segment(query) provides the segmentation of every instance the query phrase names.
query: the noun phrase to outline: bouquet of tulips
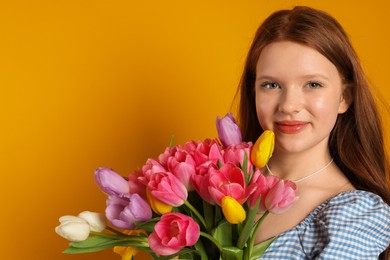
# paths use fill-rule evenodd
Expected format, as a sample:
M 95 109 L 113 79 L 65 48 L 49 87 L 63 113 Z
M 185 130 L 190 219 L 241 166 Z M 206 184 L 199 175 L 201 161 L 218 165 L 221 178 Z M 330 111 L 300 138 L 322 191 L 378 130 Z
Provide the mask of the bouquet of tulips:
M 264 131 L 254 145 L 250 142 L 242 142 L 241 132 L 231 113 L 222 118 L 217 117 L 218 139 L 209 139 L 199 142 L 191 141 L 181 145 L 171 145 L 156 159 L 148 159 L 143 167 L 125 178 L 109 168 L 98 168 L 95 172 L 95 182 L 100 189 L 107 194 L 105 216 L 99 213 L 85 211 L 76 216 L 64 216 L 60 218 L 60 225 L 55 229 L 58 234 L 71 241 L 65 253 L 73 254 L 93 252 L 113 247 L 115 252 L 122 256 L 122 260 L 132 259 L 139 250 L 147 252 L 156 259 L 170 259 L 175 257 L 181 259 L 258 259 L 275 238 L 272 238 L 259 244 L 255 244 L 256 233 L 263 219 L 270 213 L 279 214 L 287 210 L 297 200 L 295 183 L 289 181 L 285 181 L 273 176 L 265 176 L 259 171 L 268 161 L 272 154 L 274 145 L 274 135 L 272 131 Z

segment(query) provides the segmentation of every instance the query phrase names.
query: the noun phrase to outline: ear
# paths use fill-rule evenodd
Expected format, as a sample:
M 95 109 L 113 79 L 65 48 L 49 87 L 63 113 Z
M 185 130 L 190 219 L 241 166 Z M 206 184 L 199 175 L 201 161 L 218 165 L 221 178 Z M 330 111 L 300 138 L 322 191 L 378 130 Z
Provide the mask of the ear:
M 343 94 L 341 95 L 340 100 L 338 112 L 340 114 L 342 114 L 346 112 L 352 103 L 352 99 L 351 86 L 344 86 Z

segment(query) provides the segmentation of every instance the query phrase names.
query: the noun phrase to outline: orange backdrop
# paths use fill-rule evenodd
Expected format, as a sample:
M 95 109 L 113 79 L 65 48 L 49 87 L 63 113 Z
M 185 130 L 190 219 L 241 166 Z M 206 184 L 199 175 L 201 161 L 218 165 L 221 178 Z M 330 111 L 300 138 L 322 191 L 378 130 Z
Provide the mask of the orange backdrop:
M 50 1 L 46 0 L 24 1 L 0 1 L 0 44 L 1 178 L 1 259 L 57 260 L 62 259 L 120 259 L 110 251 L 85 255 L 62 255 L 62 251 L 68 243 L 53 232 L 59 216 L 67 214 L 75 215 L 84 210 L 104 212 L 105 196 L 94 186 L 93 171 L 100 166 L 110 166 L 123 175 L 142 165 L 148 157 L 153 157 L 161 153 L 174 133 L 177 144 L 193 138 L 197 140 L 216 136 L 215 117 L 229 111 L 250 42 L 257 27 L 264 18 L 274 10 L 301 4 L 323 9 L 334 15 L 344 26 L 350 35 L 369 77 L 385 99 L 390 100 L 388 70 L 390 38 L 388 29 L 390 22 L 386 1 L 364 1 L 346 0 L 342 1 L 234 0 L 143 1 L 119 0 Z

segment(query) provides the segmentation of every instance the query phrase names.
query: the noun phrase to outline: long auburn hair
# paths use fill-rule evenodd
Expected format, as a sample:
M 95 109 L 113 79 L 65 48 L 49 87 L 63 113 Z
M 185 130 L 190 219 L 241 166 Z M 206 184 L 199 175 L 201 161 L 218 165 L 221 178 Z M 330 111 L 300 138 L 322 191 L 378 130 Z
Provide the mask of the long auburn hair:
M 256 67 L 260 54 L 264 47 L 273 42 L 280 41 L 292 41 L 315 49 L 335 65 L 346 87 L 345 99 L 351 104 L 346 112 L 339 115 L 329 138 L 329 148 L 335 162 L 349 180 L 357 189 L 369 191 L 380 196 L 390 206 L 390 192 L 388 179 L 389 171 L 389 163 L 385 149 L 381 121 L 377 107 L 357 55 L 352 46 L 347 35 L 340 24 L 327 13 L 312 8 L 299 6 L 289 10 L 281 10 L 270 15 L 262 24 L 256 33 L 248 54 L 237 94 L 240 98 L 238 119 L 240 123 L 244 140 L 254 142 L 263 131 L 258 121 L 256 110 L 254 85 L 256 76 Z M 381 254 L 380 259 L 386 259 L 390 254 L 389 247 Z

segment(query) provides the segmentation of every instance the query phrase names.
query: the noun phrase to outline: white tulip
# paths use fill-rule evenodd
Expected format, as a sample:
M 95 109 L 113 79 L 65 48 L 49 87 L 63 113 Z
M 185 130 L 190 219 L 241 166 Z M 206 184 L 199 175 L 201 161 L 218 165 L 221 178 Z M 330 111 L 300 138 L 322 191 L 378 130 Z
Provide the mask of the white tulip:
M 78 216 L 78 217 L 83 219 L 89 224 L 91 232 L 92 231 L 99 232 L 103 231 L 106 227 L 106 223 L 104 215 L 99 213 L 87 211 L 82 211 Z
M 54 229 L 57 234 L 70 241 L 83 241 L 87 239 L 89 235 L 90 230 L 90 226 L 87 221 L 79 217 L 78 217 L 67 215 L 68 216 L 63 216 L 59 218 L 59 220 L 61 224 Z

